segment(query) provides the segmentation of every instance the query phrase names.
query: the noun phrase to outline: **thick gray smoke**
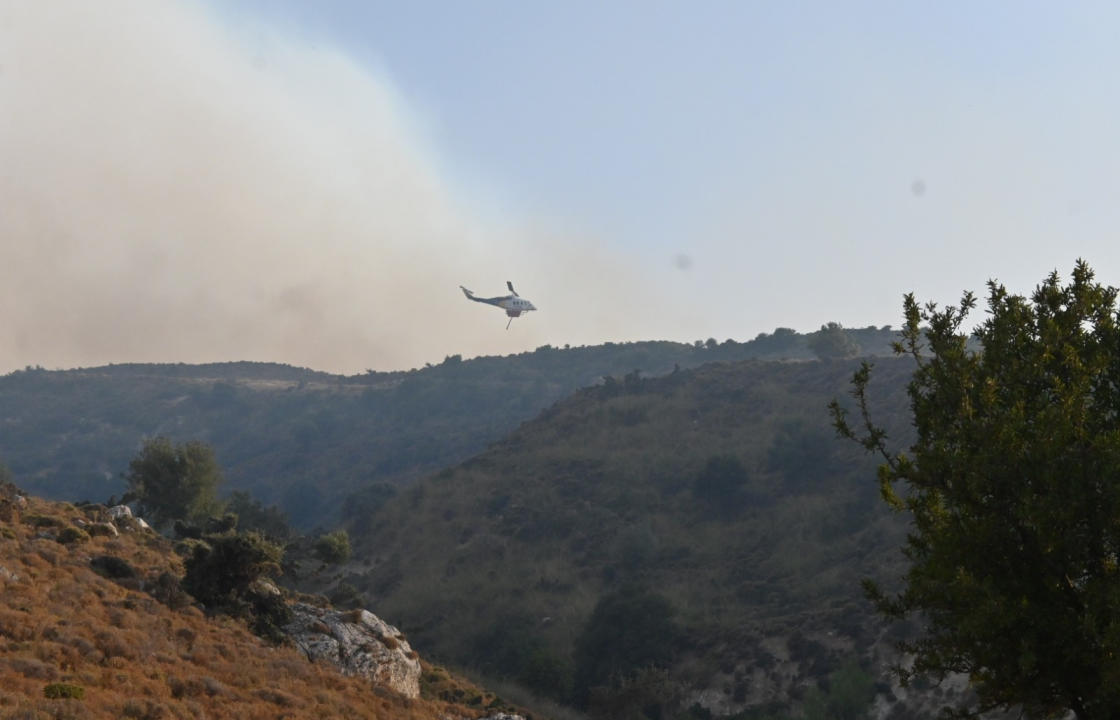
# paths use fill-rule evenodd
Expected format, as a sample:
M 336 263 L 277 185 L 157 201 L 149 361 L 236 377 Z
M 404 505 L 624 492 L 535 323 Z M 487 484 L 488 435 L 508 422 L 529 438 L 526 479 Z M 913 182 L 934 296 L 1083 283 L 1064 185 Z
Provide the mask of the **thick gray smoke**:
M 250 42 L 194 5 L 173 0 L 15 1 L 0 6 L 0 373 L 31 363 L 53 368 L 135 361 L 271 360 L 342 372 L 410 367 L 454 353 L 470 355 L 515 352 L 541 344 L 609 339 L 612 324 L 599 292 L 623 289 L 623 302 L 610 304 L 619 317 L 632 317 L 625 273 L 591 245 L 522 218 L 474 214 L 465 194 L 445 180 L 391 84 L 333 49 L 260 32 Z M 483 295 L 500 293 L 508 277 L 543 310 L 505 330 L 500 311 L 464 302 L 457 288 L 462 283 Z M 568 277 L 585 286 L 560 302 Z M 630 323 L 628 337 L 651 330 Z

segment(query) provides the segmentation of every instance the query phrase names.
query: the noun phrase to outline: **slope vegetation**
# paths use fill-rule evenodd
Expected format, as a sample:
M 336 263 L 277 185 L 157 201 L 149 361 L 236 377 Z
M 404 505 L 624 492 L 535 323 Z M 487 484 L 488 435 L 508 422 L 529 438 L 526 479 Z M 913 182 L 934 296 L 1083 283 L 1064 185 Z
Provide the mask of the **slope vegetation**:
M 905 527 L 879 501 L 873 459 L 834 437 L 825 407 L 830 399 L 845 396 L 855 361 L 717 363 L 652 379 L 633 374 L 578 392 L 471 460 L 414 484 L 370 516 L 356 519 L 349 528 L 361 558 L 345 579 L 399 621 L 422 651 L 529 685 L 538 692 L 610 715 L 606 708 L 639 685 L 675 687 L 673 703 L 723 715 L 788 709 L 842 677 L 883 683 L 891 646 L 859 590 L 860 578 L 894 576 Z M 913 364 L 885 358 L 878 362 L 875 414 L 902 442 L 907 434 L 905 384 Z M 877 695 L 888 705 L 901 698 L 884 683 Z M 669 673 L 659 680 L 648 676 L 651 668 Z
M 212 445 L 231 489 L 248 491 L 267 504 L 278 503 L 299 528 L 334 525 L 343 506 L 371 508 L 387 490 L 470 457 L 574 390 L 639 368 L 646 375 L 664 374 L 674 369 L 750 358 L 811 358 L 810 340 L 816 337 L 782 329 L 749 342 L 697 343 L 648 342 L 562 349 L 547 346 L 512 357 L 446 358 L 443 363 L 411 371 L 341 376 L 267 363 L 124 365 L 61 371 L 32 368 L 0 377 L 0 455 L 21 486 L 36 494 L 63 500 L 103 500 L 124 490 L 120 476 L 145 438 L 163 434 L 176 441 L 198 440 Z M 892 334 L 883 328 L 846 331 L 852 342 L 868 354 L 885 353 Z M 346 500 L 353 492 L 375 484 L 382 488 L 353 503 Z

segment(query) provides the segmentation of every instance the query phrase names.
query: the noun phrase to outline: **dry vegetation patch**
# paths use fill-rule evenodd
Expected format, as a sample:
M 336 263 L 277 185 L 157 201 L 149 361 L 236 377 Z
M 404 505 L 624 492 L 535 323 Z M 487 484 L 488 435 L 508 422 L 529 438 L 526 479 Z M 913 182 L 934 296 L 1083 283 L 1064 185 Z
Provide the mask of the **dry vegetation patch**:
M 116 537 L 107 532 L 73 534 L 66 532 L 83 513 L 68 506 L 31 499 L 21 513 L 11 512 L 0 523 L 0 589 L 5 600 L 0 606 L 0 718 L 132 718 L 143 720 L 210 718 L 357 718 L 415 720 L 479 717 L 478 708 L 435 700 L 410 700 L 357 678 L 347 678 L 326 667 L 310 663 L 293 648 L 268 645 L 238 621 L 227 618 L 210 619 L 179 595 L 173 603 L 159 589 L 183 574 L 182 563 L 167 540 L 151 532 L 133 529 Z M 77 540 L 60 543 L 62 533 Z

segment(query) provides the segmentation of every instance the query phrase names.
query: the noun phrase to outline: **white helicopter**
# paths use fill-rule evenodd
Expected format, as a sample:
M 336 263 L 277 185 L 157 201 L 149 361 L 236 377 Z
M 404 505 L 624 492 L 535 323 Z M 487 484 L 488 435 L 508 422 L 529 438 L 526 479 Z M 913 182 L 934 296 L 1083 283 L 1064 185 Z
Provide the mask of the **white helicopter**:
M 487 298 L 476 297 L 473 292 L 460 285 L 461 289 L 469 300 L 496 306 L 505 310 L 510 319 L 507 323 L 506 329 L 508 330 L 513 318 L 519 317 L 523 313 L 538 309 L 529 301 L 520 297 L 513 288 L 512 282 L 506 281 L 511 294 L 506 296 Z

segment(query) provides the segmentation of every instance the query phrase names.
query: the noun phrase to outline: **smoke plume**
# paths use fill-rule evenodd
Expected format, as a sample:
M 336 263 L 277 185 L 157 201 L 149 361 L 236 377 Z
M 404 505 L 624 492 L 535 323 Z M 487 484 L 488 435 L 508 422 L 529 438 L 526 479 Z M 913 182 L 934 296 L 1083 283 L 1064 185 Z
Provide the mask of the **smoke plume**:
M 591 249 L 594 243 L 520 217 L 473 213 L 467 192 L 448 181 L 392 83 L 333 48 L 263 31 L 249 39 L 197 6 L 174 0 L 121 0 L 113 2 L 6 2 L 0 14 L 0 373 L 31 363 L 53 368 L 117 362 L 267 360 L 342 372 L 413 367 L 457 352 L 467 356 L 521 351 L 546 342 L 594 338 L 611 324 L 598 293 L 630 282 L 622 263 Z M 457 288 L 462 283 L 484 296 L 503 292 L 506 278 L 543 310 L 516 322 L 507 334 L 500 311 L 464 301 Z M 568 275 L 589 285 L 560 303 Z

